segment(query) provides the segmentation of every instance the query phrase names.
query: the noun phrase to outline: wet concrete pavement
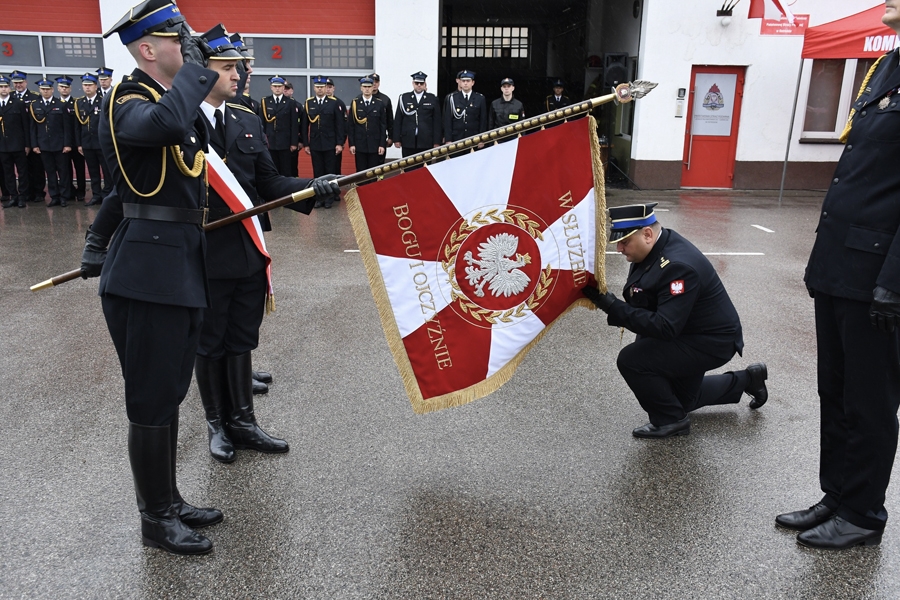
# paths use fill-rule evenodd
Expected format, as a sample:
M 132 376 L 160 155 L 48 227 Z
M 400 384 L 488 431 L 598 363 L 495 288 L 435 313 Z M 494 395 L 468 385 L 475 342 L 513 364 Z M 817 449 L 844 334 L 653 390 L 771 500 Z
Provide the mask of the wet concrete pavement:
M 801 283 L 822 193 L 789 193 L 781 207 L 772 193 L 652 192 L 610 191 L 610 204 L 659 201 L 661 220 L 709 253 L 742 317 L 746 351 L 723 370 L 768 362 L 770 401 L 757 412 L 742 404 L 694 412 L 691 436 L 659 441 L 636 440 L 629 432 L 647 419 L 614 367 L 621 336 L 597 311 L 574 310 L 554 326 L 500 391 L 466 406 L 422 416 L 413 414 L 386 344 L 360 259 L 343 204 L 305 216 L 279 210 L 267 239 L 275 261 L 277 312 L 266 318 L 254 364 L 276 376 L 269 395 L 257 398 L 257 416 L 265 429 L 290 441 L 290 454 L 272 457 L 243 451 L 231 466 L 214 462 L 207 453 L 205 424 L 195 384 L 182 406 L 178 461 L 180 490 L 190 502 L 224 509 L 226 522 L 205 531 L 216 545 L 212 555 L 182 558 L 142 546 L 125 446 L 126 426 L 121 375 L 96 294 L 97 280 L 77 281 L 34 294 L 28 286 L 78 266 L 85 230 L 96 211 L 84 207 L 7 209 L 0 212 L 0 432 L 0 598 L 897 598 L 900 594 L 900 497 L 896 483 L 888 490 L 887 509 L 894 515 L 880 547 L 829 553 L 799 547 L 791 533 L 773 526 L 776 513 L 808 507 L 818 500 L 818 420 L 812 304 Z M 620 256 L 607 258 L 610 289 L 620 292 L 628 266 Z

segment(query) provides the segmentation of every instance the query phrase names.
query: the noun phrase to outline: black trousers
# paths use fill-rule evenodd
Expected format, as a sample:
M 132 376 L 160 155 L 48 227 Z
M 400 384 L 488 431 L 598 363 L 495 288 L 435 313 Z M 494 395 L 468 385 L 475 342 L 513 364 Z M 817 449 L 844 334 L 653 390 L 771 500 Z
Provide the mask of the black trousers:
M 291 164 L 292 153 L 290 149 L 280 150 L 268 149 L 273 160 L 276 169 L 281 176 L 293 177 L 293 171 Z
M 125 383 L 126 412 L 129 420 L 140 425 L 155 426 L 166 426 L 174 419 L 190 385 L 202 321 L 203 309 L 152 303 L 108 294 L 101 297 L 102 306 L 107 325 L 119 358 Z
M 311 150 L 310 153 L 313 170 L 313 174 L 315 178 L 334 173 L 334 166 L 335 158 L 334 149 L 323 151 Z
M 815 296 L 815 313 L 818 357 L 817 378 L 821 415 L 820 484 L 825 495 L 823 502 L 843 518 L 857 526 L 869 529 L 883 529 L 888 518 L 884 503 L 898 442 L 898 426 L 897 413 L 900 406 L 900 332 L 887 333 L 876 329 L 869 324 L 869 303 L 834 297 L 817 292 Z
M 47 178 L 47 186 L 49 194 L 52 200 L 65 199 L 67 202 L 72 200 L 74 196 L 74 190 L 72 182 L 72 172 L 71 161 L 68 155 L 62 152 L 48 152 L 42 151 L 40 154 L 43 163 Z
M 107 175 L 108 171 L 104 163 L 102 151 L 83 148 L 84 155 L 83 158 L 86 164 L 90 178 L 91 186 L 92 198 L 103 199 L 107 195 L 102 184 L 101 168 L 106 178 L 111 181 L 111 176 Z
M 27 201 L 29 193 L 29 181 L 28 174 L 27 157 L 24 150 L 16 152 L 0 152 L 0 168 L 2 168 L 2 174 L 5 187 L 5 193 L 13 198 L 17 197 Z M 17 181 L 16 172 L 18 172 L 18 186 Z
M 267 285 L 266 271 L 263 269 L 248 277 L 239 279 L 208 279 L 210 295 L 210 307 L 204 310 L 203 322 L 197 354 L 206 358 L 215 359 L 227 355 L 239 355 L 254 350 L 258 345 L 260 327 L 264 316 Z
M 46 181 L 44 163 L 41 155 L 34 152 L 32 147 L 32 152 L 27 156 L 28 168 L 29 190 L 29 200 L 34 199 L 40 199 L 44 197 L 44 189 L 46 185 Z
M 354 157 L 357 171 L 361 171 L 373 168 L 383 164 L 383 155 L 380 155 L 376 152 L 361 152 L 357 151 Z
M 74 147 L 66 156 L 68 157 L 75 174 L 75 183 L 73 187 L 74 198 L 84 200 L 86 190 L 85 183 L 85 157 L 76 150 L 78 149 Z M 71 180 L 71 176 L 68 178 Z
M 687 413 L 705 406 L 738 403 L 749 381 L 746 371 L 732 372 L 707 376 L 706 372 L 726 364 L 734 354 L 733 349 L 728 356 L 708 354 L 695 349 L 680 340 L 666 341 L 644 337 L 637 340 L 620 351 L 617 361 L 618 369 L 654 425 L 663 426 L 683 419 Z
M 291 177 L 299 177 L 299 159 L 300 149 L 291 152 Z

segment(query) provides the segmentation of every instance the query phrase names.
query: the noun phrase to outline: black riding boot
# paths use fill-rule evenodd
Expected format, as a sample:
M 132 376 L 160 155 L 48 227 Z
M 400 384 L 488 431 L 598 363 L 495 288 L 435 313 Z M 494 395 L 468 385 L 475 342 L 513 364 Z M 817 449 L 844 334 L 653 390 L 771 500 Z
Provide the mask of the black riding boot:
M 214 508 L 201 508 L 190 505 L 181 496 L 176 484 L 176 463 L 178 428 L 179 428 L 177 412 L 175 418 L 170 425 L 171 461 L 171 482 L 173 501 L 173 508 L 184 524 L 192 528 L 199 528 L 216 524 L 222 521 L 224 517 L 222 511 Z
M 146 546 L 161 548 L 172 553 L 189 555 L 209 553 L 213 547 L 211 542 L 182 522 L 173 506 L 172 469 L 170 426 L 147 426 L 129 423 L 128 450 L 135 486 L 137 502 L 141 517 L 142 540 Z
M 197 355 L 195 361 L 195 375 L 208 426 L 209 444 L 209 451 L 213 458 L 224 463 L 232 463 L 236 457 L 232 443 L 223 427 L 223 422 L 228 414 L 227 402 L 228 398 L 227 382 L 225 374 L 225 358 L 211 359 Z
M 251 449 L 266 453 L 287 453 L 289 449 L 287 442 L 281 439 L 271 437 L 258 426 L 254 413 L 252 387 L 252 375 L 251 354 L 248 352 L 243 354 L 226 356 L 226 368 L 228 388 L 230 395 L 230 415 L 225 428 L 236 449 Z

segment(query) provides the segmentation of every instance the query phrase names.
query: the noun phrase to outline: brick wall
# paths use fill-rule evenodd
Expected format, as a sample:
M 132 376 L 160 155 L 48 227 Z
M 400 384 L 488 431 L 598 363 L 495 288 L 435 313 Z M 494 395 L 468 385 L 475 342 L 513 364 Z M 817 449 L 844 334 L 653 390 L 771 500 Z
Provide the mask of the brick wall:
M 229 31 L 239 31 L 243 33 L 292 34 L 371 35 L 375 35 L 375 0 L 342 0 L 338 2 L 325 2 L 315 3 L 302 1 L 268 0 L 253 0 L 249 2 L 222 2 L 218 0 L 180 0 L 178 6 L 196 31 L 206 31 L 221 21 Z
M 0 28 L 10 31 L 35 31 L 57 33 L 101 34 L 101 20 L 98 0 L 42 0 L 38 2 L 20 2 L 4 1 L 0 14 Z

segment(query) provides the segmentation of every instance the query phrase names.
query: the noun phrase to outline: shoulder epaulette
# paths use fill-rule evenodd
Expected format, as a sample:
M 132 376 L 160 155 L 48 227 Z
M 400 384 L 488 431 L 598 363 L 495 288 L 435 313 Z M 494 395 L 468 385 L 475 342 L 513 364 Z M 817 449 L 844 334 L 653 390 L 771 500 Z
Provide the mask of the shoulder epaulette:
M 249 108 L 241 104 L 231 103 L 226 103 L 228 107 L 230 107 L 233 109 L 237 109 L 242 110 L 255 115 L 256 113 Z

